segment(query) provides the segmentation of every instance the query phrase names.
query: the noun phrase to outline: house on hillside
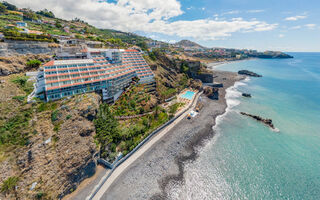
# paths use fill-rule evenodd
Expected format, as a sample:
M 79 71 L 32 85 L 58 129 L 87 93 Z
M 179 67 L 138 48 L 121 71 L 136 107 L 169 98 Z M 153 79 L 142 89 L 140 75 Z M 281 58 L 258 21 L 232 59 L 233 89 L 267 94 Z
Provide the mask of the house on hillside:
M 29 30 L 26 28 L 20 28 L 22 29 L 17 32 L 22 33 L 29 34 Z
M 41 35 L 43 34 L 43 32 L 34 30 L 28 30 L 28 34 L 32 34 Z
M 27 27 L 28 26 L 27 23 L 22 21 L 23 22 L 16 22 L 17 27 L 20 28 Z
M 104 44 L 103 42 L 95 41 L 87 41 L 85 42 L 87 46 L 87 47 L 92 48 L 102 48 Z
M 71 27 L 67 26 L 63 28 L 65 32 L 70 33 L 70 28 Z
M 12 24 L 9 24 L 5 26 L 5 29 L 12 29 L 16 28 L 16 26 Z

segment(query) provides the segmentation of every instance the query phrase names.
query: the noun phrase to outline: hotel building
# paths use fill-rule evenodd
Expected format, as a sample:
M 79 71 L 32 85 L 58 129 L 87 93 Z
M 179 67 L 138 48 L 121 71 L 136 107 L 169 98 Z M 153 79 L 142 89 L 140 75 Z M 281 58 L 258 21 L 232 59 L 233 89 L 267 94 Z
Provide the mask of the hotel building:
M 37 77 L 35 96 L 36 96 L 47 101 L 53 101 L 65 97 L 88 92 L 97 91 L 102 91 L 103 99 L 106 100 L 114 99 L 121 94 L 124 88 L 128 86 L 134 77 L 139 77 L 139 83 L 150 83 L 154 82 L 154 75 L 140 52 L 136 50 L 108 49 L 83 49 L 81 53 L 86 58 L 80 59 L 58 60 L 53 60 L 43 65 Z

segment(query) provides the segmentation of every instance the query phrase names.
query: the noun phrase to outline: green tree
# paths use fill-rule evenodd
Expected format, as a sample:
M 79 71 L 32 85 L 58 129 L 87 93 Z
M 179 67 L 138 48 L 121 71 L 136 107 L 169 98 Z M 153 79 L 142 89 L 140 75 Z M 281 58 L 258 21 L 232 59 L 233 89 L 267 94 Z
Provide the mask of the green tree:
M 5 195 L 9 194 L 9 193 L 13 192 L 15 196 L 17 195 L 16 192 L 16 186 L 19 180 L 19 178 L 14 176 L 12 177 L 10 177 L 4 181 L 3 182 L 3 183 L 1 187 L 1 192 Z
M 185 73 L 187 73 L 189 71 L 189 67 L 187 63 L 183 62 L 182 64 L 181 62 L 180 71 L 180 72 Z
M 112 113 L 108 104 L 101 104 L 98 111 L 97 117 L 94 121 L 94 122 L 96 129 L 96 134 L 94 137 L 98 143 L 102 152 L 103 151 L 105 150 L 108 144 L 113 143 L 117 143 L 117 140 L 118 142 L 120 136 L 119 135 L 118 122 L 114 117 Z
M 23 18 L 26 20 L 37 20 L 38 18 L 39 17 L 35 14 L 37 13 L 35 13 L 31 10 L 28 10 L 23 13 Z
M 8 10 L 17 11 L 17 7 L 15 5 L 11 4 L 6 1 L 5 1 L 2 3 Z
M 36 59 L 34 60 L 30 60 L 26 63 L 27 67 L 32 68 L 37 68 L 41 65 L 41 61 L 40 61 Z
M 155 108 L 154 116 L 156 120 L 157 118 L 158 120 L 158 118 L 160 111 L 160 107 L 158 104 Z
M 6 11 L 6 6 L 1 3 L 0 4 L 0 13 L 5 13 Z
M 149 57 L 154 61 L 157 59 L 155 53 L 153 52 L 149 52 Z
M 62 27 L 61 23 L 57 20 L 55 24 L 56 27 L 58 28 L 62 28 Z
M 148 47 L 145 41 L 140 41 L 142 42 L 138 42 L 137 45 L 138 46 L 144 51 L 147 51 L 148 49 Z
M 37 14 L 45 16 L 51 18 L 55 18 L 55 16 L 53 12 L 46 9 L 36 12 Z

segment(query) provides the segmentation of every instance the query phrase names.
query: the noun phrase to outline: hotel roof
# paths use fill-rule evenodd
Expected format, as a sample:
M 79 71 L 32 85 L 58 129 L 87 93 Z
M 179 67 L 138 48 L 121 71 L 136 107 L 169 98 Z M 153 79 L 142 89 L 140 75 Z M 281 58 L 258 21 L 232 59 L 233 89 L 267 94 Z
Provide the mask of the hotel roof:
M 42 66 L 45 66 L 61 65 L 75 64 L 79 64 L 92 63 L 94 62 L 93 59 L 77 59 L 73 60 L 54 60 L 50 61 L 47 63 Z
M 109 49 L 95 48 L 88 48 L 87 50 L 90 52 L 106 52 L 107 51 L 111 52 L 118 51 L 123 52 L 126 50 L 122 49 Z

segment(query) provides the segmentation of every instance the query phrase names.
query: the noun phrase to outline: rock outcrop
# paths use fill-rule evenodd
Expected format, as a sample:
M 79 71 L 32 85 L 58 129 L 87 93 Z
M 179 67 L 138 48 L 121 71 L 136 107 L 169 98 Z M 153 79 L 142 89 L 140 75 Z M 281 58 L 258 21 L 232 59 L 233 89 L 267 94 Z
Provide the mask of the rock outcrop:
M 259 116 L 254 115 L 243 112 L 240 112 L 241 115 L 242 113 L 242 115 L 250 117 L 257 120 L 258 121 L 262 122 L 263 123 L 272 129 L 276 129 L 275 128 L 273 124 L 271 119 L 265 119 Z
M 36 69 L 28 68 L 27 64 L 26 66 L 27 61 L 31 60 L 36 59 L 40 60 L 41 62 L 45 62 L 50 60 L 51 56 L 45 55 L 22 55 L 20 56 L 0 57 L 0 76 L 6 76 L 12 74 L 24 72 L 32 70 L 38 70 Z
M 253 77 L 261 77 L 263 76 L 256 73 L 246 70 L 241 70 L 237 72 L 239 73 L 237 74 L 244 75 L 245 75 Z
M 0 45 L 0 56 L 24 55 L 31 54 L 44 54 L 51 55 L 56 53 L 59 49 L 56 45 L 53 45 L 50 43 L 45 42 L 27 41 L 6 40 L 5 42 L 1 42 Z
M 11 97 L 24 94 L 19 89 L 15 88 L 15 84 L 10 81 L 11 77 L 7 75 L 4 79 L 2 94 L 0 100 L 1 105 L 0 110 L 2 113 L 0 121 L 2 123 L 15 116 L 17 112 L 26 109 L 30 110 L 31 118 L 29 128 L 24 131 L 28 136 L 28 141 L 26 145 L 20 146 L 13 146 L 6 150 L 4 156 L 0 155 L 0 185 L 7 179 L 14 176 L 20 178 L 17 184 L 16 197 L 11 193 L 5 196 L 0 192 L 0 199 L 36 199 L 40 196 L 44 199 L 59 199 L 75 190 L 82 180 L 90 176 L 95 172 L 96 168 L 95 156 L 97 152 L 93 137 L 95 133 L 95 128 L 92 120 L 96 114 L 100 100 L 100 96 L 94 93 L 80 95 L 71 98 L 43 104 L 40 103 L 28 104 L 19 103 Z M 10 107 L 12 112 L 5 113 Z
M 247 93 L 242 93 L 242 96 L 245 97 L 251 98 L 252 97 L 251 94 Z
M 277 59 L 277 58 L 280 59 L 292 58 L 294 57 L 290 55 L 282 52 L 274 51 L 265 51 L 267 52 L 260 53 L 256 56 L 259 58 L 262 58 Z
M 205 86 L 207 87 L 204 87 L 204 94 L 211 99 L 213 99 L 217 100 L 219 96 L 219 90 L 218 88 L 214 88 L 209 86 Z

